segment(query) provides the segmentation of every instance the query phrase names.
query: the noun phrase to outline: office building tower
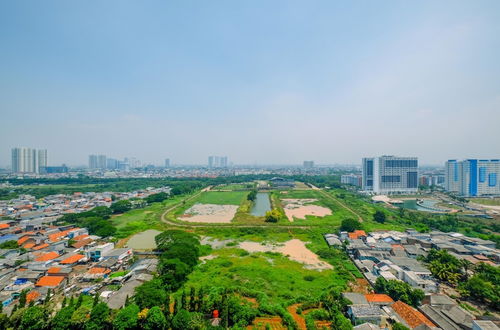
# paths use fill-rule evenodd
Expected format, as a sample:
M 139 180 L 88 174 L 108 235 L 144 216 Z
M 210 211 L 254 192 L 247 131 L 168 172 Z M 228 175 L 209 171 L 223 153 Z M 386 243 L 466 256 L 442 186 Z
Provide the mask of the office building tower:
M 382 156 L 373 158 L 363 158 L 362 163 L 362 188 L 364 191 L 371 192 L 378 194 L 407 193 L 416 193 L 418 190 L 418 159 L 415 157 Z
M 303 167 L 306 168 L 308 168 L 309 169 L 314 167 L 314 161 L 304 161 L 303 163 Z
M 170 166 L 170 160 L 171 159 L 167 158 L 165 160 L 165 168 L 169 168 Z
M 40 150 L 38 151 L 35 149 L 23 147 L 18 148 L 13 148 L 11 152 L 11 161 L 12 171 L 18 173 L 39 173 L 40 169 L 39 160 L 39 154 L 42 158 L 42 168 L 47 166 L 47 150 Z
M 106 169 L 107 167 L 107 157 L 104 155 L 89 155 L 89 168 L 92 169 Z
M 480 160 L 476 159 L 468 159 L 463 161 L 451 160 L 447 161 L 445 165 L 445 190 L 456 193 L 465 197 L 486 196 L 496 196 L 500 195 L 500 159 L 484 159 Z
M 106 161 L 106 168 L 110 170 L 114 170 L 118 169 L 119 165 L 119 161 L 116 159 L 111 158 L 107 158 Z
M 89 155 L 89 165 L 88 165 L 90 169 L 97 169 L 98 167 L 97 155 Z

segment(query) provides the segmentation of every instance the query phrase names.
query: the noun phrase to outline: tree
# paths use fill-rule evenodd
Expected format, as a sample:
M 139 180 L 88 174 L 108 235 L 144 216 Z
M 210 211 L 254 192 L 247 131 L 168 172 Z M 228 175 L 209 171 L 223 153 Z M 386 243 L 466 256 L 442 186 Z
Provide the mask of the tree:
M 265 221 L 268 222 L 275 223 L 279 221 L 281 217 L 281 213 L 276 209 L 272 209 L 274 210 L 267 211 L 265 215 Z
M 135 304 L 130 304 L 120 310 L 113 321 L 113 329 L 124 330 L 134 329 L 137 327 L 138 319 L 138 314 L 140 311 L 139 307 Z
M 392 329 L 395 330 L 411 330 L 402 324 L 398 322 L 397 322 L 393 324 Z
M 124 213 L 132 209 L 132 205 L 131 201 L 127 200 L 121 200 L 111 204 L 110 208 L 113 213 L 115 214 L 120 213 Z
M 342 220 L 340 230 L 343 231 L 352 232 L 354 231 L 362 228 L 362 225 L 358 220 L 350 218 L 349 218 Z
M 174 291 L 181 287 L 186 280 L 193 268 L 178 259 L 169 259 L 165 260 L 162 258 L 159 265 L 158 269 L 161 276 L 162 281 L 167 285 Z
M 401 281 L 395 280 L 387 280 L 381 277 L 378 277 L 375 284 L 374 288 L 377 293 L 384 293 L 388 295 L 396 301 L 400 300 L 414 307 L 419 306 L 422 300 L 425 296 L 424 292 L 419 289 L 414 289 L 407 283 Z
M 377 210 L 373 216 L 373 220 L 379 223 L 385 223 L 386 219 L 386 214 L 383 212 L 379 210 Z
M 49 288 L 47 292 L 46 299 L 45 297 L 44 303 L 45 305 L 48 304 L 49 300 L 50 302 L 51 294 L 51 288 Z
M 88 316 L 90 312 L 91 311 L 89 307 L 85 306 L 81 306 L 77 308 L 76 308 L 71 317 L 70 322 L 72 327 L 78 329 L 83 329 L 88 318 Z
M 187 296 L 185 290 L 183 290 L 181 296 L 181 303 L 180 307 L 181 309 L 185 309 L 188 310 L 189 306 L 187 304 Z
M 163 192 L 159 193 L 158 193 L 150 195 L 145 198 L 145 201 L 149 204 L 151 204 L 157 202 L 161 202 L 169 198 L 169 196 L 167 193 Z
M 156 306 L 153 306 L 148 312 L 145 320 L 143 324 L 143 328 L 146 330 L 160 330 L 167 329 L 168 324 L 167 320 L 160 307 Z
M 175 330 L 181 330 L 190 329 L 191 317 L 191 313 L 183 309 L 182 309 L 173 317 L 172 322 L 172 329 Z
M 17 249 L 19 247 L 16 240 L 10 240 L 5 242 L 4 242 L 0 244 L 0 249 Z
M 41 330 L 45 328 L 46 326 L 47 315 L 44 309 L 38 306 L 34 306 L 26 309 L 23 315 L 21 322 L 21 328 L 25 329 L 36 330 L 40 329 Z
M 141 308 L 139 309 L 149 308 L 160 305 L 166 300 L 166 294 L 165 289 L 160 279 L 155 278 L 153 280 L 145 282 L 141 285 L 136 288 L 135 291 L 134 302 Z
M 19 296 L 19 307 L 21 307 L 21 308 L 26 306 L 27 297 L 26 299 L 27 294 L 27 290 L 22 290 L 22 291 Z
M 252 202 L 255 201 L 257 195 L 257 191 L 256 190 L 252 190 L 247 196 L 247 200 L 252 201 Z
M 110 310 L 106 303 L 97 303 L 92 309 L 90 313 L 90 317 L 88 321 L 85 325 L 85 330 L 98 330 L 107 328 L 109 323 Z
M 65 330 L 70 328 L 71 326 L 71 318 L 75 310 L 73 306 L 69 306 L 67 307 L 63 307 L 54 317 L 51 321 L 50 324 L 50 328 L 54 330 Z

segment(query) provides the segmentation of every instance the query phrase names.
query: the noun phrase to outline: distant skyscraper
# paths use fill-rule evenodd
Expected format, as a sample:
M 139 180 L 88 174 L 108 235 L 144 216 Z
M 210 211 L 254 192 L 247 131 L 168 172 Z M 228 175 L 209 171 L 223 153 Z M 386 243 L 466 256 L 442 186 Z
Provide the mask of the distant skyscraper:
M 98 168 L 97 163 L 97 155 L 89 155 L 89 159 L 88 166 L 90 169 L 96 169 Z
M 313 168 L 314 166 L 314 161 L 304 161 L 303 163 L 303 167 L 306 168 Z
M 165 168 L 169 168 L 170 166 L 170 160 L 171 159 L 167 158 L 165 160 Z
M 47 167 L 47 150 L 39 150 L 23 147 L 18 148 L 12 148 L 12 171 L 18 173 L 39 173 L 41 167 Z
M 447 161 L 445 165 L 445 189 L 450 192 L 454 192 L 466 197 L 483 196 L 496 196 L 500 195 L 500 159 L 494 159 L 488 160 L 468 159 L 463 161 L 451 160 Z
M 224 168 L 228 166 L 228 160 L 227 156 L 209 156 L 208 159 L 208 167 L 211 168 Z
M 106 161 L 106 168 L 111 170 L 115 170 L 119 168 L 119 161 L 116 159 L 111 158 L 107 158 Z
M 362 163 L 362 190 L 369 191 L 379 194 L 402 193 L 416 193 L 418 190 L 418 159 L 415 157 L 382 156 L 374 158 L 363 158 Z
M 355 186 L 360 186 L 362 181 L 360 176 L 358 175 L 352 174 L 348 174 L 346 175 L 341 175 L 341 183 L 343 184 L 347 184 Z
M 40 169 L 43 168 L 47 167 L 48 163 L 47 156 L 47 150 L 45 149 L 41 149 L 39 150 L 38 151 L 38 172 L 40 172 Z

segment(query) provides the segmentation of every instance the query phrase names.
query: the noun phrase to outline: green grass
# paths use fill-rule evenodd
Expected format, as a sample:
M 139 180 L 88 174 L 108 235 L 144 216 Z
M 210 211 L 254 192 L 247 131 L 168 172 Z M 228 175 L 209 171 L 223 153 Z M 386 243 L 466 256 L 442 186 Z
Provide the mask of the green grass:
M 484 205 L 495 206 L 500 206 L 500 198 L 473 198 L 469 200 L 471 201 L 471 202 Z
M 197 203 L 208 204 L 231 205 L 240 205 L 246 197 L 248 193 L 243 191 L 241 192 L 237 191 L 225 192 L 220 192 L 208 191 L 210 192 L 205 192 L 200 195 L 196 200 Z
M 122 271 L 118 271 L 110 274 L 109 278 L 114 278 L 126 275 L 129 272 L 126 270 Z
M 140 209 L 135 209 L 114 217 L 111 220 L 113 224 L 117 229 L 116 238 L 124 238 L 139 232 L 149 229 L 155 229 L 162 230 L 166 227 L 162 221 L 161 223 L 161 215 L 165 209 L 173 205 L 182 201 L 187 196 L 177 196 L 159 203 L 155 203 L 147 207 Z
M 311 298 L 319 296 L 326 288 L 334 286 L 342 287 L 346 284 L 346 280 L 340 277 L 332 270 L 317 271 L 305 269 L 302 264 L 290 260 L 281 254 L 273 253 L 254 253 L 247 256 L 244 250 L 233 248 L 212 251 L 216 258 L 198 266 L 190 276 L 188 281 L 185 285 L 186 288 L 193 287 L 223 287 L 245 291 L 249 289 L 255 292 L 261 292 L 267 295 L 273 303 L 285 303 L 291 300 L 304 297 Z M 303 279 L 307 276 L 311 276 L 313 281 Z

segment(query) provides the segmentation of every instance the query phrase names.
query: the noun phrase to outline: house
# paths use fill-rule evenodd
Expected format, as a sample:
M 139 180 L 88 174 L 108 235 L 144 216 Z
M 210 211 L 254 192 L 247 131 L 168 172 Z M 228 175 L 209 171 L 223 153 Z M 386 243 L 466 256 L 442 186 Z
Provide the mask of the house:
M 365 298 L 368 303 L 372 305 L 376 305 L 383 306 L 390 305 L 395 302 L 394 301 L 391 297 L 385 294 L 364 294 Z
M 269 180 L 271 187 L 279 189 L 284 188 L 293 188 L 296 186 L 295 185 L 294 181 L 287 179 L 279 177 L 275 177 Z
M 53 289 L 59 288 L 62 284 L 65 278 L 66 277 L 60 276 L 44 276 L 40 278 L 36 284 L 37 287 L 45 287 Z
M 473 323 L 472 330 L 495 330 L 500 329 L 500 328 L 495 325 L 496 324 L 489 320 L 474 320 Z
M 431 329 L 436 326 L 423 314 L 412 307 L 401 301 L 397 301 L 397 302 L 391 305 L 391 308 L 397 316 L 399 321 L 411 329 L 414 329 L 421 326 L 426 326 Z
M 348 307 L 347 314 L 351 320 L 355 324 L 359 324 L 367 322 L 372 323 L 378 325 L 382 323 L 386 318 L 387 316 L 379 306 L 369 305 L 353 305 Z
M 454 306 L 448 310 L 446 308 L 433 306 L 429 305 L 423 305 L 418 308 L 424 315 L 440 328 L 444 330 L 449 330 L 472 329 L 472 322 L 474 317 L 469 313 L 458 306 Z

